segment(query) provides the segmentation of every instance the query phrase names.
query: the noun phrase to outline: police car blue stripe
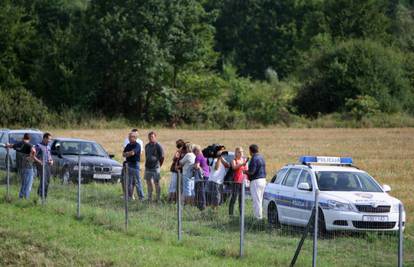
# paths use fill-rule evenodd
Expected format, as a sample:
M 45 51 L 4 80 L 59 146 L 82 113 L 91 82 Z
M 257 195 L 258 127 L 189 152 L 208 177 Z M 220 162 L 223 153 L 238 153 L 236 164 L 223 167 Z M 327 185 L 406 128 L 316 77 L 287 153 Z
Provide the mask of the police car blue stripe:
M 307 210 L 311 210 L 314 206 L 314 201 L 312 200 L 307 200 L 299 198 L 295 198 L 274 194 L 269 192 L 265 192 L 264 195 L 264 199 L 269 200 L 273 200 L 275 201 L 277 205 L 281 205 L 291 207 Z M 328 204 L 324 202 L 319 202 L 319 204 L 322 208 L 326 209 L 328 208 Z

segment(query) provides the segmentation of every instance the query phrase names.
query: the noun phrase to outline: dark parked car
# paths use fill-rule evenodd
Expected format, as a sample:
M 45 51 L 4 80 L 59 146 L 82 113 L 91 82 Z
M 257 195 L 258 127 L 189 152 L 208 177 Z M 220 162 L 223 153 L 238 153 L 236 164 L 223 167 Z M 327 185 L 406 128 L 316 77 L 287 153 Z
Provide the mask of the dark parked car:
M 18 153 L 13 149 L 9 149 L 9 157 L 10 158 L 6 159 L 7 155 L 6 149 L 3 145 L 7 143 L 14 144 L 18 142 L 22 141 L 23 135 L 27 132 L 31 137 L 30 144 L 36 145 L 42 141 L 43 133 L 41 131 L 34 129 L 8 130 L 10 129 L 0 129 L 0 169 L 6 169 L 7 165 L 7 160 L 9 160 L 10 170 L 15 171 L 20 166 L 20 162 Z
M 54 162 L 52 169 L 52 173 L 56 176 L 61 178 L 64 183 L 73 182 L 77 182 L 78 172 L 78 162 L 80 154 L 81 163 L 82 181 L 87 182 L 94 180 L 97 181 L 106 181 L 117 182 L 121 177 L 122 169 L 122 165 L 118 162 L 112 159 L 114 155 L 109 155 L 101 145 L 93 141 L 78 139 L 58 138 L 53 140 L 51 147 L 51 151 Z

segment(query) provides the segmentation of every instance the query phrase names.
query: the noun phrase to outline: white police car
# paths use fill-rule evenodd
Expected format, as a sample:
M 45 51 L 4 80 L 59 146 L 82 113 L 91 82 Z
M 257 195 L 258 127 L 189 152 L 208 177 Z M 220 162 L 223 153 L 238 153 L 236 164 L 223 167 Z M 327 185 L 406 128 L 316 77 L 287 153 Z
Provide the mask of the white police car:
M 392 189 L 387 185 L 381 186 L 367 173 L 353 166 L 351 158 L 302 156 L 297 164 L 289 164 L 280 169 L 265 188 L 263 206 L 269 223 L 276 226 L 283 224 L 301 226 L 306 226 L 311 215 L 314 203 L 316 189 L 319 189 L 319 227 L 321 232 L 337 230 L 363 231 L 367 230 L 384 231 L 398 230 L 399 206 L 401 201 L 387 194 Z M 405 222 L 405 211 L 402 215 L 403 226 Z

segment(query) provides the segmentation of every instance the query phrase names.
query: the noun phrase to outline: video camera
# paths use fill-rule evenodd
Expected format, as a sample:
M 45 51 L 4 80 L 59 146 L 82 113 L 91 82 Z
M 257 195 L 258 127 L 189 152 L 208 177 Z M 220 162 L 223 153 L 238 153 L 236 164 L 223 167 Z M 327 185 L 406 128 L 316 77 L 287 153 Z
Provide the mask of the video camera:
M 213 144 L 203 149 L 202 152 L 205 158 L 217 158 L 221 156 L 222 155 L 227 155 L 228 153 L 228 151 L 223 151 L 225 150 L 225 146 L 220 144 Z

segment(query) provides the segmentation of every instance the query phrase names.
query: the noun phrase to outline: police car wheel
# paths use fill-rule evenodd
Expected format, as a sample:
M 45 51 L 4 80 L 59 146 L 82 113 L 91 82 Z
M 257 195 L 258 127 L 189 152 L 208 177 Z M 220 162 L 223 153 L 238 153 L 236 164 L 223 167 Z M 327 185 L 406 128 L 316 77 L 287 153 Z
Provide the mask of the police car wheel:
M 278 213 L 277 208 L 274 202 L 271 202 L 268 207 L 268 221 L 269 225 L 276 228 L 280 227 L 280 223 L 278 217 Z
M 323 211 L 320 209 L 319 208 L 318 215 L 318 235 L 321 236 L 325 236 L 327 234 L 325 218 L 324 217 Z

